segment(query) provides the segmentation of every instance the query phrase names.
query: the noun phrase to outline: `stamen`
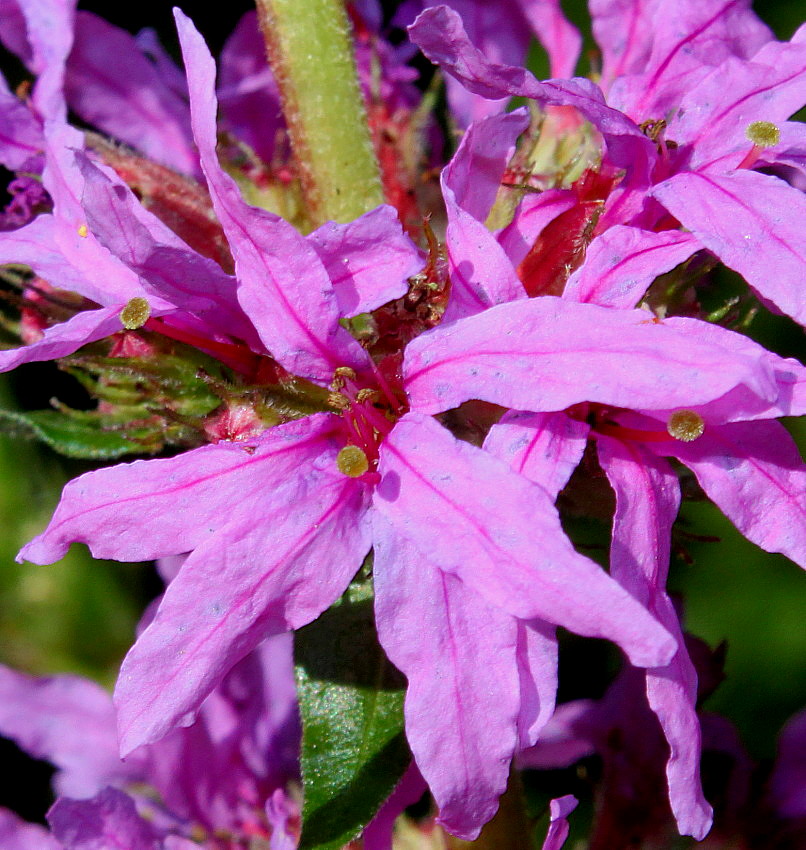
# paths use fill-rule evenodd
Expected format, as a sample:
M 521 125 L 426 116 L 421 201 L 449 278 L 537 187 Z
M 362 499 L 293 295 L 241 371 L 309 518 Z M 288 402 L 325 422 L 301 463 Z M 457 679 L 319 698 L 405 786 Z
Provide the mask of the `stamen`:
M 747 139 L 760 148 L 765 148 L 772 147 L 778 144 L 780 140 L 780 130 L 774 123 L 766 121 L 754 121 L 747 127 L 745 132 Z
M 328 405 L 339 411 L 343 411 L 348 409 L 350 405 L 350 401 L 347 396 L 339 392 L 334 392 L 328 393 Z
M 364 403 L 371 400 L 373 402 L 381 400 L 381 395 L 379 391 L 371 388 L 364 388 L 359 390 L 356 396 L 356 401 L 359 403 Z
M 337 456 L 336 462 L 337 467 L 341 473 L 349 477 L 357 478 L 365 474 L 369 468 L 369 462 L 367 457 L 363 450 L 356 446 L 352 445 L 348 445 L 341 449 Z
M 77 230 L 79 237 L 84 238 L 88 238 L 88 227 L 86 224 L 82 223 Z
M 120 314 L 121 323 L 124 329 L 131 330 L 135 330 L 144 326 L 150 317 L 150 306 L 147 300 L 141 297 L 134 297 L 125 305 Z
M 701 416 L 695 412 L 690 410 L 680 410 L 671 415 L 667 423 L 667 431 L 671 436 L 680 441 L 687 442 L 691 442 L 699 438 L 704 433 L 705 427 L 705 423 Z

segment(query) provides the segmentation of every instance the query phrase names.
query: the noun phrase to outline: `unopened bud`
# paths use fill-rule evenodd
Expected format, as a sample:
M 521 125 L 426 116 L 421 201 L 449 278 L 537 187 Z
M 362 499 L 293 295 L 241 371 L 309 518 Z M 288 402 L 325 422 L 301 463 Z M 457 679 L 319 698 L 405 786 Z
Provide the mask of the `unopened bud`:
M 131 330 L 135 330 L 143 327 L 150 317 L 150 306 L 147 300 L 141 297 L 134 297 L 125 305 L 120 314 L 121 323 L 124 329 Z
M 774 123 L 766 121 L 753 121 L 746 129 L 746 138 L 759 148 L 765 148 L 772 147 L 778 144 L 780 140 L 780 130 Z
M 348 445 L 341 449 L 336 458 L 336 464 L 340 472 L 346 476 L 356 478 L 361 476 L 369 470 L 369 462 L 367 457 L 363 450 L 356 446 L 352 445 Z
M 705 427 L 704 421 L 700 415 L 693 411 L 689 410 L 680 410 L 671 415 L 667 423 L 667 431 L 674 438 L 683 442 L 691 442 L 699 438 L 704 433 Z

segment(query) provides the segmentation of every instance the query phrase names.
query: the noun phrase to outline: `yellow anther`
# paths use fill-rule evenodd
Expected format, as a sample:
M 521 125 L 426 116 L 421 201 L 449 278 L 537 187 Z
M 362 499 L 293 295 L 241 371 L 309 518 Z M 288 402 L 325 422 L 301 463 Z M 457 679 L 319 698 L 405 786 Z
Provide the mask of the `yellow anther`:
M 685 442 L 691 442 L 699 438 L 704 433 L 705 427 L 704 421 L 700 415 L 693 411 L 689 410 L 680 410 L 671 415 L 667 423 L 667 430 L 670 435 L 676 439 Z
M 133 297 L 122 310 L 120 314 L 121 323 L 124 329 L 131 330 L 135 330 L 143 327 L 150 317 L 150 306 L 146 299 L 141 297 Z
M 766 121 L 754 121 L 746 127 L 746 138 L 759 148 L 765 148 L 772 147 L 778 144 L 780 140 L 780 130 L 774 123 Z
M 348 445 L 341 449 L 336 458 L 336 464 L 340 472 L 346 476 L 356 478 L 361 476 L 369 470 L 369 462 L 367 457 L 363 450 L 356 446 Z
M 328 405 L 333 408 L 340 411 L 348 409 L 350 405 L 350 401 L 348 397 L 338 392 L 330 392 L 328 395 Z
M 79 237 L 83 238 L 87 238 L 88 234 L 88 227 L 86 224 L 82 223 L 77 230 Z
M 377 390 L 370 388 L 362 388 L 356 395 L 356 402 L 363 403 L 367 401 L 376 401 L 380 399 L 381 395 Z

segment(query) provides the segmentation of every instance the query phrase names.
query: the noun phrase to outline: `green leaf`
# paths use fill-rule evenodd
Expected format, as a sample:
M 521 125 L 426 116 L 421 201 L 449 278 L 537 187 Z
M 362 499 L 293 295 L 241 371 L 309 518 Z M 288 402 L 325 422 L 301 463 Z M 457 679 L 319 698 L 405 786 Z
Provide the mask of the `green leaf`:
M 388 662 L 375 633 L 370 584 L 351 587 L 343 599 L 313 623 L 296 633 L 295 650 L 298 689 L 303 724 L 302 769 L 304 788 L 303 827 L 299 850 L 338 850 L 357 836 L 396 786 L 411 759 L 403 728 L 404 677 Z
M 56 451 L 69 457 L 101 460 L 117 458 L 125 454 L 142 453 L 144 450 L 142 445 L 115 432 L 102 430 L 99 425 L 76 418 L 69 417 L 60 412 L 44 410 L 24 413 L 0 410 L 0 430 L 13 436 L 20 436 L 39 439 Z

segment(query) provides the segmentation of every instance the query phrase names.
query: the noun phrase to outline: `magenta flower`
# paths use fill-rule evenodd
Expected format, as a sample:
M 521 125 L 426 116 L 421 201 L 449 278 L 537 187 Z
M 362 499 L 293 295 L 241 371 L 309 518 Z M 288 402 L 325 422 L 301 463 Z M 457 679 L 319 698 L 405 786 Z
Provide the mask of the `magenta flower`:
M 678 3 L 655 15 L 652 4 L 599 3 L 594 8 L 594 28 L 602 46 L 608 96 L 585 78 L 539 82 L 524 69 L 488 61 L 471 43 L 457 14 L 445 6 L 427 9 L 409 31 L 426 55 L 476 94 L 490 99 L 516 95 L 532 98 L 545 107 L 572 106 L 600 131 L 605 145 L 601 174 L 613 182 L 596 227 L 586 288 L 578 280 L 568 283 L 580 301 L 589 299 L 587 289 L 605 274 L 622 281 L 611 301 L 615 306 L 634 306 L 645 290 L 643 276 L 625 287 L 622 266 L 638 254 L 642 265 L 653 268 L 652 278 L 704 247 L 744 277 L 760 297 L 802 322 L 806 322 L 800 290 L 806 252 L 803 230 L 796 225 L 806 212 L 803 194 L 780 179 L 751 170 L 756 166 L 775 164 L 798 164 L 791 151 L 802 143 L 802 126 L 785 122 L 803 103 L 806 47 L 797 33 L 790 44 L 776 42 L 742 2 Z M 691 233 L 671 236 L 665 232 L 679 223 Z
M 681 499 L 677 478 L 662 456 L 678 458 L 693 470 L 703 488 L 747 537 L 769 551 L 781 551 L 806 567 L 805 472 L 796 446 L 783 428 L 774 419 L 803 412 L 806 371 L 797 361 L 779 359 L 744 337 L 697 320 L 674 318 L 663 321 L 694 341 L 708 341 L 768 366 L 776 389 L 765 399 L 731 391 L 718 401 L 687 405 L 685 411 L 637 412 L 638 399 L 625 397 L 617 406 L 577 405 L 568 398 L 570 410 L 537 401 L 525 374 L 522 384 L 534 413 L 508 412 L 489 432 L 483 447 L 556 497 L 583 456 L 588 438 L 595 439 L 600 463 L 616 493 L 610 573 L 646 605 L 676 637 L 679 651 L 670 664 L 647 672 L 647 694 L 671 747 L 668 769 L 670 800 L 682 832 L 703 837 L 711 825 L 711 811 L 703 796 L 699 781 L 700 731 L 695 709 L 697 677 L 684 645 L 677 616 L 665 591 L 671 530 Z M 550 313 L 556 300 L 547 296 L 528 302 L 513 265 L 523 260 L 534 231 L 543 228 L 546 216 L 568 208 L 565 195 L 548 192 L 545 203 L 523 203 L 508 228 L 494 235 L 484 226 L 517 138 L 526 126 L 526 117 L 516 112 L 472 124 L 442 179 L 448 215 L 447 248 L 454 298 L 445 317 L 474 316 L 439 334 L 439 367 L 432 364 L 431 337 L 424 336 L 408 346 L 406 375 L 411 396 L 426 407 L 432 401 L 455 406 L 473 397 L 517 407 L 508 391 L 506 403 L 491 375 L 502 367 L 499 346 L 484 347 L 493 322 L 511 327 L 507 337 L 518 336 L 531 311 Z M 468 371 L 488 380 L 469 397 L 460 390 L 461 378 Z M 655 274 L 637 252 L 630 270 L 647 285 Z M 683 240 L 643 248 L 643 254 L 663 249 L 668 259 Z M 545 384 L 554 378 L 543 367 L 539 348 L 532 363 Z M 596 279 L 585 261 L 577 273 L 580 279 Z M 596 331 L 592 328 L 579 339 L 595 340 Z M 618 311 L 613 318 L 629 316 L 628 311 Z
M 509 761 L 539 714 L 546 715 L 528 671 L 551 667 L 553 639 L 530 620 L 561 624 L 579 633 L 613 638 L 639 666 L 667 663 L 675 644 L 636 601 L 594 563 L 575 552 L 561 531 L 557 514 L 547 493 L 483 450 L 459 440 L 428 415 L 455 406 L 450 391 L 527 410 L 593 401 L 621 406 L 637 399 L 649 410 L 709 402 L 741 386 L 752 399 L 774 393 L 767 372 L 751 359 L 646 320 L 645 314 L 544 299 L 523 303 L 515 322 L 505 304 L 421 337 L 414 362 L 407 357 L 404 382 L 380 371 L 338 322 L 342 315 L 369 309 L 402 292 L 416 255 L 389 255 L 399 238 L 381 209 L 348 226 L 327 226 L 307 239 L 272 214 L 246 206 L 215 158 L 214 66 L 200 37 L 182 15 L 177 18 L 189 73 L 192 125 L 211 196 L 235 257 L 238 302 L 260 340 L 285 369 L 322 387 L 331 386 L 330 409 L 237 442 L 219 442 L 170 459 L 142 461 L 88 474 L 70 484 L 48 530 L 24 549 L 24 556 L 41 563 L 59 559 L 73 540 L 87 542 L 95 555 L 137 560 L 191 552 L 156 614 L 125 660 L 116 692 L 124 752 L 161 736 L 197 707 L 234 664 L 268 634 L 304 626 L 338 597 L 373 546 L 378 630 L 388 654 L 408 677 L 407 733 L 419 767 L 432 789 L 447 827 L 461 836 L 475 836 L 505 787 Z M 103 245 L 157 291 L 177 285 L 166 256 L 157 252 L 132 199 L 79 156 L 87 221 Z M 457 358 L 450 349 L 458 338 L 477 351 L 496 350 L 487 374 L 470 355 Z M 456 366 L 459 388 L 446 387 L 429 376 Z M 531 378 L 539 353 L 541 381 Z M 489 321 L 479 338 L 476 320 Z M 483 621 L 484 641 L 474 640 Z
M 15 820 L 10 813 L 0 812 L 3 847 L 78 850 L 88 847 L 125 847 L 129 850 L 201 847 L 237 846 L 261 839 L 276 850 L 296 847 L 297 806 L 286 794 L 286 783 L 297 779 L 296 764 L 299 734 L 290 635 L 279 635 L 261 645 L 234 668 L 204 703 L 193 726 L 177 729 L 157 743 L 137 749 L 123 762 L 118 755 L 115 713 L 110 696 L 94 683 L 71 675 L 37 679 L 0 667 L 0 732 L 36 758 L 48 760 L 56 766 L 55 787 L 59 798 L 48 814 L 51 831 Z

